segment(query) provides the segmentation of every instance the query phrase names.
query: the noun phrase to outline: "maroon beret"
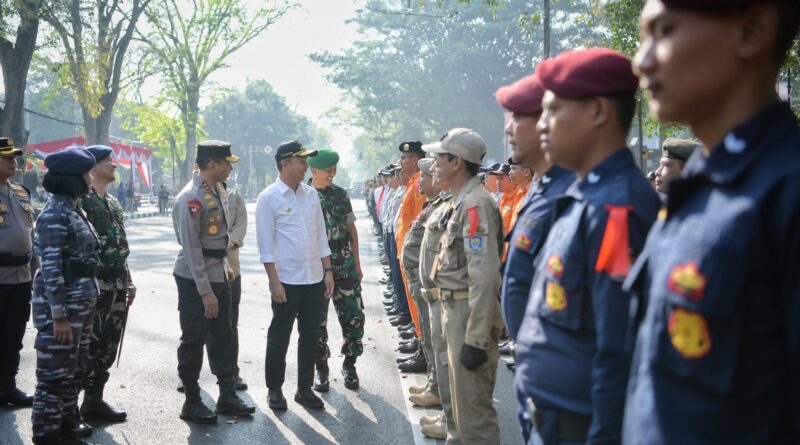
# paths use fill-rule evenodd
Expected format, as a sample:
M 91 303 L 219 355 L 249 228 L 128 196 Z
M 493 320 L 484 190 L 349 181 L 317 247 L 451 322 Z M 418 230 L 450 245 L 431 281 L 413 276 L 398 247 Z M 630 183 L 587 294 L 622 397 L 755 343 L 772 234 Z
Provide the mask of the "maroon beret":
M 536 72 L 543 86 L 560 97 L 571 99 L 581 99 L 593 97 L 635 92 L 640 82 L 633 72 L 630 59 L 618 52 L 605 48 L 592 48 L 590 49 L 564 52 L 555 58 L 545 60 L 539 63 Z
M 682 9 L 697 10 L 710 12 L 717 11 L 729 11 L 735 9 L 760 3 L 764 0 L 661 0 L 664 5 L 668 8 Z
M 502 87 L 497 90 L 495 94 L 496 99 L 500 106 L 509 111 L 517 113 L 530 114 L 540 113 L 542 110 L 542 100 L 545 90 L 536 74 L 532 74 L 522 78 L 511 84 Z

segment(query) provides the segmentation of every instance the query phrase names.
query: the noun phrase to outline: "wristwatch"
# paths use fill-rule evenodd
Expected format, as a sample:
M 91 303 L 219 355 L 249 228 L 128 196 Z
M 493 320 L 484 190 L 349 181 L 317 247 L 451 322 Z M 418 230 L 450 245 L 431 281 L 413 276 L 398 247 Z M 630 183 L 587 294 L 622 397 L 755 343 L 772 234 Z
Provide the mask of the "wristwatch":
M 331 272 L 331 273 L 333 272 L 333 268 L 329 267 L 325 268 L 323 270 L 324 273 Z

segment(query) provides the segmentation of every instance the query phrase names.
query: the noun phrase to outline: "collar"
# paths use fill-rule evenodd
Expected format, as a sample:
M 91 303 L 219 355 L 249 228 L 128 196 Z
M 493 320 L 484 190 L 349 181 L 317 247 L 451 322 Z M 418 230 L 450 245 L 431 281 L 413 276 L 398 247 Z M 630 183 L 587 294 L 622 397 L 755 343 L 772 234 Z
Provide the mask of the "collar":
M 51 197 L 55 202 L 61 203 L 73 209 L 77 207 L 79 199 L 74 199 L 61 194 L 52 194 Z
M 617 172 L 628 166 L 634 162 L 632 154 L 628 147 L 623 147 L 618 150 L 606 158 L 594 168 L 582 179 L 577 184 L 578 190 L 585 191 L 593 188 L 602 183 L 605 178 L 612 176 Z
M 733 182 L 749 169 L 755 162 L 760 152 L 768 147 L 779 144 L 775 142 L 785 139 L 787 133 L 796 131 L 797 125 L 793 114 L 788 104 L 784 102 L 778 102 L 768 106 L 746 122 L 733 128 L 707 157 L 702 155 L 702 150 L 698 150 L 688 161 L 683 173 L 683 177 L 703 176 L 713 183 L 722 184 Z
M 553 164 L 542 177 L 537 180 L 534 188 L 531 194 L 542 194 L 553 184 L 557 182 L 566 175 L 570 173 L 569 171 L 562 168 L 555 164 Z
M 454 205 L 457 207 L 463 201 L 465 196 L 473 190 L 476 186 L 480 184 L 480 178 L 476 175 L 468 180 L 461 188 L 457 193 L 455 197 Z
M 295 192 L 291 188 L 278 177 L 275 183 L 278 190 L 281 195 L 285 194 L 288 192 Z M 304 184 L 301 182 L 298 186 L 298 188 L 297 192 L 300 192 L 301 189 Z

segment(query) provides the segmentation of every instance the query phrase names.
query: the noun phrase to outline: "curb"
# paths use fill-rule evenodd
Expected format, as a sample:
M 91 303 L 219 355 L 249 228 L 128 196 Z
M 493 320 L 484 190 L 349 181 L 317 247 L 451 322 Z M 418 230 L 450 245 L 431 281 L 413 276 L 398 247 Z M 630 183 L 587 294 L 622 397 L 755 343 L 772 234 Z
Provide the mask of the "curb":
M 144 212 L 129 214 L 131 213 L 126 213 L 125 215 L 125 219 L 136 219 L 155 216 L 159 215 L 160 214 L 156 211 L 154 212 Z

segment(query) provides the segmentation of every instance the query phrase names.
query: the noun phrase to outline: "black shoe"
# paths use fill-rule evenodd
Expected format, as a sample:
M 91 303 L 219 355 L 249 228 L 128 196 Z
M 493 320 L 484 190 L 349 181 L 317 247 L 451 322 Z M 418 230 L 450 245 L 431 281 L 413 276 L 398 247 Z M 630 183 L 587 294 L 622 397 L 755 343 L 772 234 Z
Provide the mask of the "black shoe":
M 343 366 L 342 370 L 342 374 L 344 378 L 344 384 L 346 388 L 353 390 L 359 389 L 359 378 L 356 371 L 355 364 L 351 365 L 347 365 Z
M 515 373 L 515 362 L 507 362 L 506 365 L 507 369 L 513 373 Z
M 416 358 L 397 365 L 401 372 L 408 373 L 419 373 L 427 371 L 427 363 L 424 356 L 420 355 Z
M 302 389 L 298 389 L 294 397 L 295 402 L 299 403 L 299 404 L 308 408 L 317 409 L 323 409 L 324 405 L 323 401 L 309 388 Z
M 512 354 L 512 349 L 511 340 L 507 340 L 499 346 L 499 353 L 500 355 L 509 356 Z
M 176 386 L 176 390 L 180 393 L 184 393 L 185 392 L 185 388 L 182 382 L 179 382 L 177 388 Z
M 395 360 L 398 365 L 405 362 L 416 359 L 416 357 L 422 354 L 422 352 L 418 350 L 413 354 L 399 357 Z
M 321 371 L 317 370 L 316 376 L 313 388 L 315 390 L 322 393 L 330 391 L 329 390 L 330 385 L 329 380 L 329 371 Z
M 390 309 L 386 311 L 386 314 L 391 317 L 397 316 L 401 314 L 401 313 L 398 309 L 393 307 L 393 308 Z
M 280 388 L 274 389 L 270 388 L 268 391 L 268 405 L 271 409 L 279 411 L 283 411 L 287 410 L 287 402 Z
M 411 322 L 411 318 L 408 316 L 404 314 L 403 314 L 396 318 L 389 323 L 393 326 L 400 326 L 405 325 Z
M 400 334 L 399 334 L 402 339 L 412 339 L 416 337 L 416 335 L 414 331 L 401 331 Z
M 251 416 L 255 411 L 255 406 L 248 404 L 241 399 L 236 392 L 234 386 L 234 376 L 231 376 L 219 379 L 219 384 L 220 394 L 217 402 L 216 413 L 224 415 L 237 416 Z
M 380 278 L 379 283 L 382 285 L 386 285 L 391 281 L 389 277 L 381 279 Z
M 76 407 L 75 412 L 75 416 L 73 430 L 74 435 L 78 437 L 89 437 L 93 434 L 93 429 L 89 424 L 85 423 L 81 416 L 80 412 Z
M 40 437 L 34 436 L 32 437 L 32 441 L 34 445 L 62 445 L 60 437 L 56 434 L 52 434 L 44 436 L 38 436 Z
M 402 353 L 412 353 L 416 352 L 419 348 L 418 342 L 415 340 L 412 341 L 407 343 L 401 343 L 398 348 L 398 351 Z
M 33 403 L 33 396 L 20 391 L 15 385 L 6 391 L 0 394 L 0 406 L 29 407 L 31 407 Z
M 403 332 L 411 332 L 416 333 L 416 328 L 414 324 L 413 323 L 409 323 L 409 324 L 401 326 L 398 326 L 398 331 L 402 333 Z
M 248 386 L 246 382 L 238 375 L 237 374 L 234 378 L 234 389 L 238 391 L 244 391 L 248 389 Z
M 212 424 L 217 423 L 217 415 L 212 412 L 199 398 L 190 400 L 187 398 L 183 405 L 180 415 L 180 419 L 187 421 L 200 424 Z
M 80 409 L 81 416 L 87 421 L 96 422 L 121 423 L 125 421 L 127 416 L 126 412 L 117 410 L 112 407 L 100 397 L 96 395 L 92 395 L 87 391 Z

